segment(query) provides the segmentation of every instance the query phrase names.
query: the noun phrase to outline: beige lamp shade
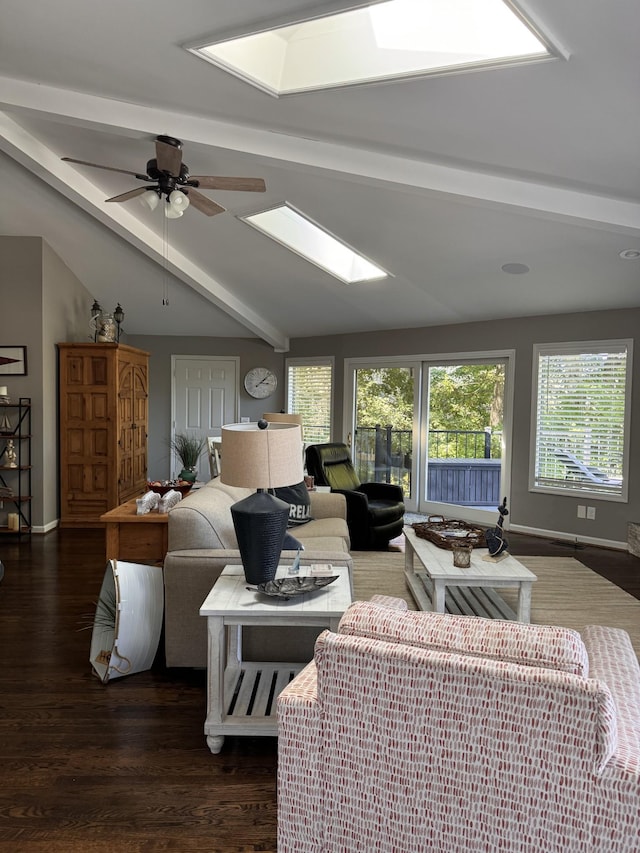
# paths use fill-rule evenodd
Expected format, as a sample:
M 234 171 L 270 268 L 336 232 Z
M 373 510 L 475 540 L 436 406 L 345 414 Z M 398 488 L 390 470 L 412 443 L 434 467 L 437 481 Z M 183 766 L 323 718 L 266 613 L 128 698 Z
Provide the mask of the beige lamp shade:
M 301 453 L 302 440 L 300 425 L 291 423 L 275 423 L 268 423 L 266 429 L 261 429 L 257 423 L 241 423 L 222 426 L 222 456 L 224 463 L 222 467 L 221 480 L 224 484 L 241 487 L 260 489 L 268 489 L 297 484 L 303 480 L 303 471 Z
M 301 436 L 303 424 L 302 419 L 302 415 L 294 413 L 291 414 L 282 412 L 274 413 L 267 412 L 262 415 L 263 419 L 270 423 L 286 423 L 297 424 L 301 427 Z

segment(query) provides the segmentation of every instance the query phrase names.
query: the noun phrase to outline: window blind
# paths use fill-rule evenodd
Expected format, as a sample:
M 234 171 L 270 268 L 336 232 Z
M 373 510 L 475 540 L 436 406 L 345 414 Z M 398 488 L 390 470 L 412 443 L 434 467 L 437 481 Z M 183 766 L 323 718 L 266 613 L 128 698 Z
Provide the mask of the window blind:
M 629 342 L 612 342 L 605 344 L 555 345 L 541 345 L 536 348 L 537 368 L 534 450 L 534 486 L 561 491 L 593 492 L 603 496 L 614 496 L 620 499 L 624 494 L 624 473 L 626 469 L 628 409 L 630 382 Z
M 287 411 L 301 414 L 303 422 L 303 434 L 305 445 L 331 441 L 331 411 L 333 366 L 331 362 L 318 362 L 301 364 L 289 363 L 287 367 Z

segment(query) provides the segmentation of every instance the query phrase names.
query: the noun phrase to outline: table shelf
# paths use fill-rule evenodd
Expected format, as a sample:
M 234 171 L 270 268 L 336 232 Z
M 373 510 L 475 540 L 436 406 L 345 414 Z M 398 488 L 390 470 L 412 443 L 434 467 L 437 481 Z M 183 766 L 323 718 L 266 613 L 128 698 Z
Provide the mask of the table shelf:
M 447 588 L 446 603 L 445 609 L 448 614 L 479 616 L 480 617 L 515 621 L 518 617 L 515 612 L 494 589 L 487 587 L 471 587 L 458 586 Z M 425 571 L 417 570 L 414 577 L 421 586 L 420 590 L 426 597 L 427 606 L 421 609 L 430 611 L 433 598 L 433 583 Z M 416 594 L 417 590 L 412 584 L 412 594 Z
M 278 695 L 303 668 L 305 664 L 278 662 L 243 662 L 240 668 L 232 673 L 229 685 L 230 689 L 226 697 L 226 722 L 231 724 L 235 717 L 244 725 L 249 717 L 254 722 L 261 720 L 273 723 L 275 732 L 275 700 Z

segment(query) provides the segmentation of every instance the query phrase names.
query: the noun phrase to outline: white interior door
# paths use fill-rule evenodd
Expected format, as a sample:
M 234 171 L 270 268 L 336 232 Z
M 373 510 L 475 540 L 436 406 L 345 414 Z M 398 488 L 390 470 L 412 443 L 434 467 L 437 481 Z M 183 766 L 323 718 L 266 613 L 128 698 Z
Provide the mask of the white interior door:
M 172 437 L 179 433 L 203 437 L 220 437 L 222 424 L 236 422 L 238 399 L 237 382 L 239 359 L 231 358 L 173 356 L 173 410 Z M 209 465 L 206 447 L 199 464 L 198 480 L 209 481 Z M 176 476 L 182 467 L 178 458 L 173 458 L 172 463 L 172 476 Z

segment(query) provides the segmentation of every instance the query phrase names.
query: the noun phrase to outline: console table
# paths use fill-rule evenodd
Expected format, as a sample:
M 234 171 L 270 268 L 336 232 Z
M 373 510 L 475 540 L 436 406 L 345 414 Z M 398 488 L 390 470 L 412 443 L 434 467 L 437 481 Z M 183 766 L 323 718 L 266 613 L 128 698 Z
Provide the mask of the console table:
M 105 523 L 106 531 L 106 559 L 124 560 L 134 562 L 162 564 L 168 549 L 168 514 L 154 511 L 143 515 L 137 515 L 136 499 L 132 499 L 100 516 L 100 521 Z

